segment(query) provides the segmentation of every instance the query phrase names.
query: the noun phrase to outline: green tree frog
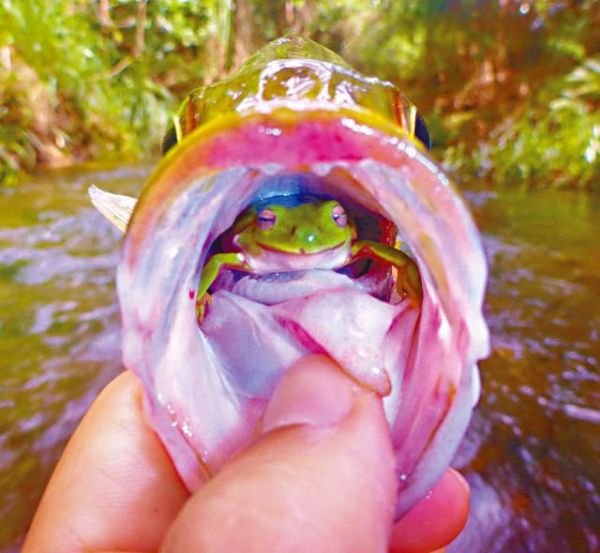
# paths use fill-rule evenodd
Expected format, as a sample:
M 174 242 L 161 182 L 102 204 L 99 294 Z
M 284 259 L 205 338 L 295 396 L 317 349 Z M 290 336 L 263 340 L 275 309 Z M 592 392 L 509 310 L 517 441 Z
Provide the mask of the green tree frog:
M 422 294 L 420 275 L 416 264 L 406 253 L 385 244 L 374 241 L 357 239 L 356 226 L 344 207 L 336 200 L 313 199 L 292 207 L 273 203 L 260 208 L 250 207 L 243 211 L 229 230 L 222 241 L 227 249 L 234 250 L 215 254 L 209 258 L 202 270 L 198 291 L 197 314 L 200 323 L 204 318 L 206 307 L 211 298 L 208 291 L 222 269 L 227 268 L 255 274 L 263 274 L 314 269 L 335 270 L 348 265 L 359 259 L 368 258 L 389 263 L 397 270 L 396 289 L 400 296 L 407 296 L 414 307 L 420 305 Z

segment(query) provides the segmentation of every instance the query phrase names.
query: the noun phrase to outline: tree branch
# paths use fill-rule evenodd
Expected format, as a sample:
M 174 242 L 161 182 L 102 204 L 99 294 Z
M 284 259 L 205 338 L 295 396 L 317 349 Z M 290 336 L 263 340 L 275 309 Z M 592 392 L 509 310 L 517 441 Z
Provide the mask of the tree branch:
M 147 0 L 140 0 L 138 6 L 136 27 L 134 48 L 132 53 L 134 58 L 138 58 L 142 55 L 144 48 L 144 34 L 147 15 Z

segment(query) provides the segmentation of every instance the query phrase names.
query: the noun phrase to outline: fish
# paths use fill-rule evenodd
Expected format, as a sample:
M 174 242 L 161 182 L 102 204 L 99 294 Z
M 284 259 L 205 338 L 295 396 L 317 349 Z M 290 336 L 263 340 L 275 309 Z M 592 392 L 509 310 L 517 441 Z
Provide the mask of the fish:
M 145 412 L 189 490 L 195 491 L 255 438 L 255 429 L 281 376 L 298 360 L 311 352 L 331 356 L 350 377 L 381 396 L 395 454 L 399 487 L 396 517 L 401 517 L 429 491 L 447 468 L 465 432 L 481 391 L 477 362 L 489 354 L 489 333 L 482 311 L 488 269 L 477 230 L 465 204 L 447 175 L 428 153 L 429 137 L 422 116 L 395 84 L 359 73 L 333 52 L 306 38 L 287 37 L 275 40 L 256 52 L 233 76 L 190 93 L 175 116 L 163 140 L 163 156 L 136 200 L 90 188 L 93 204 L 126 234 L 116 279 L 122 319 L 123 361 L 143 383 Z M 417 306 L 394 292 L 395 270 L 378 262 L 357 263 L 340 270 L 315 268 L 255 274 L 225 269 L 213 283 L 206 315 L 200 323 L 197 318 L 198 284 L 206 261 L 222 247 L 222 239 L 244 210 L 283 198 L 290 202 L 305 196 L 336 199 L 348 209 L 364 236 L 400 247 L 418 266 L 423 298 Z

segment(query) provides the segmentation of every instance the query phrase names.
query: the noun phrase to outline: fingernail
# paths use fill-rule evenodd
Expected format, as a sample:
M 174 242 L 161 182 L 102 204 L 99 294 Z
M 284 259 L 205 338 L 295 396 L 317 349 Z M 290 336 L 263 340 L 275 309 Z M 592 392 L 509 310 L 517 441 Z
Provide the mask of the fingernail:
M 462 474 L 455 469 L 449 469 L 453 472 L 457 482 L 461 484 L 464 489 L 467 493 L 468 495 L 470 492 L 470 486 L 468 482 Z
M 262 428 L 264 433 L 280 428 L 298 425 L 307 425 L 315 427 L 330 427 L 338 424 L 348 417 L 353 406 L 358 386 L 344 374 L 340 368 L 329 358 L 322 356 L 311 356 L 301 360 L 285 374 L 275 391 L 264 414 Z

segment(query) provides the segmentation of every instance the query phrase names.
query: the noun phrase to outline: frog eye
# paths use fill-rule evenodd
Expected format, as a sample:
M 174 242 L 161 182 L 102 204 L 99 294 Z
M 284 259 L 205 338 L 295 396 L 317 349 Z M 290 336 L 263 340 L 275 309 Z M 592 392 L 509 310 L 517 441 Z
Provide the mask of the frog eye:
M 261 230 L 267 230 L 271 229 L 274 225 L 277 219 L 276 215 L 272 210 L 267 208 L 260 211 L 257 216 L 258 226 Z
M 332 217 L 336 224 L 340 227 L 345 227 L 348 221 L 348 217 L 345 210 L 340 204 L 336 204 L 332 210 Z

